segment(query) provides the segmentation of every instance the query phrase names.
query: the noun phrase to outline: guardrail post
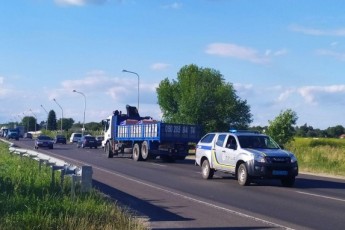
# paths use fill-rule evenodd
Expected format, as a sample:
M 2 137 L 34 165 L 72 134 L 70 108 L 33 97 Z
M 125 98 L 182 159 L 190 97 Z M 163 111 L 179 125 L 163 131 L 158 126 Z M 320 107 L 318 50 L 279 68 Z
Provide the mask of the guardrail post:
M 90 192 L 90 191 L 92 187 L 92 176 L 93 172 L 92 170 L 92 166 L 82 166 L 82 175 L 81 188 L 81 192 Z

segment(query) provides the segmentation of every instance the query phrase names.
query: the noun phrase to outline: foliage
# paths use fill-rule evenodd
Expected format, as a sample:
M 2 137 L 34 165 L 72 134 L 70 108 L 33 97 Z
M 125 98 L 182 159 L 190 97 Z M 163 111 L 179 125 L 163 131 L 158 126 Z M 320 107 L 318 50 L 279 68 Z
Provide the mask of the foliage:
M 345 139 L 323 138 L 296 138 L 284 147 L 295 154 L 298 160 L 300 171 L 318 173 L 323 173 L 327 174 L 345 176 Z
M 25 128 L 25 132 L 33 131 L 37 130 L 36 131 L 40 129 L 39 124 L 38 126 L 37 121 L 35 117 L 31 116 L 24 116 L 21 122 Z
M 295 125 L 298 118 L 296 113 L 290 109 L 281 112 L 273 121 L 269 121 L 269 125 L 266 131 L 267 134 L 269 135 L 281 145 L 284 145 L 292 140 L 293 140 L 294 134 L 294 129 L 293 125 Z
M 63 184 L 58 184 L 60 176 L 58 171 L 56 174 L 55 183 L 51 183 L 52 175 L 50 167 L 44 167 L 39 171 L 37 166 L 37 162 L 29 158 L 21 158 L 9 154 L 7 145 L 0 143 L 0 229 L 102 229 L 148 229 L 140 222 L 131 215 L 128 210 L 117 206 L 111 201 L 103 197 L 96 189 L 87 194 L 80 193 L 80 187 L 76 186 L 76 195 L 72 200 L 71 191 L 71 179 L 67 177 Z
M 161 81 L 157 89 L 158 103 L 163 113 L 163 119 L 167 122 L 194 124 L 201 124 L 205 132 L 212 131 L 225 131 L 231 128 L 247 128 L 252 119 L 250 112 L 250 108 L 246 100 L 239 99 L 232 84 L 225 82 L 223 77 L 220 72 L 209 68 L 200 68 L 195 65 L 189 65 L 181 68 L 177 76 L 177 81 L 173 80 L 170 82 L 167 78 Z
M 57 121 L 56 114 L 54 110 L 50 110 L 48 114 L 48 119 L 47 123 L 48 121 L 47 129 L 50 130 L 57 130 Z

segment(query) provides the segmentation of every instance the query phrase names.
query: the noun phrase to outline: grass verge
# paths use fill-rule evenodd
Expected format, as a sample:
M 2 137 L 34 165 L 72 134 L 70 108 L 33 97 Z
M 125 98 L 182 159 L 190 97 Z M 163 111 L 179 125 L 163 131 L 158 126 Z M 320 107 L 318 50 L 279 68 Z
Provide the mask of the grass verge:
M 293 152 L 297 157 L 299 165 L 300 171 L 316 173 L 320 173 L 338 176 L 345 176 L 345 140 L 343 139 L 320 138 L 316 139 L 308 138 L 295 138 L 294 141 L 285 146 L 287 150 Z
M 96 190 L 83 194 L 77 191 L 77 195 L 72 200 L 71 191 L 71 180 L 66 179 L 63 185 L 58 183 L 52 184 L 52 175 L 50 167 L 44 167 L 39 171 L 37 162 L 26 157 L 20 158 L 19 156 L 9 154 L 8 145 L 0 142 L 0 229 L 88 229 L 100 229 L 104 230 L 113 229 L 135 229 L 140 230 L 148 229 L 143 223 L 132 215 L 130 211 L 111 202 L 104 197 Z M 59 181 L 60 175 L 56 173 L 55 181 Z

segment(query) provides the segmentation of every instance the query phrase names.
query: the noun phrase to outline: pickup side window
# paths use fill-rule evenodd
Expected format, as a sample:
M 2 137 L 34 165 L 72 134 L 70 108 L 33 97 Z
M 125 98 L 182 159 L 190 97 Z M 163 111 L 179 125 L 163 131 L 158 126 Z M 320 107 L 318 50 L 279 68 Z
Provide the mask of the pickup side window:
M 235 137 L 234 137 L 230 135 L 228 138 L 226 146 L 226 148 L 232 149 L 236 150 L 237 149 L 237 145 Z
M 215 134 L 207 134 L 207 135 L 203 137 L 200 141 L 202 143 L 211 143 L 213 141 Z
M 223 147 L 225 139 L 227 135 L 221 134 L 220 136 L 219 134 L 216 144 L 218 146 Z

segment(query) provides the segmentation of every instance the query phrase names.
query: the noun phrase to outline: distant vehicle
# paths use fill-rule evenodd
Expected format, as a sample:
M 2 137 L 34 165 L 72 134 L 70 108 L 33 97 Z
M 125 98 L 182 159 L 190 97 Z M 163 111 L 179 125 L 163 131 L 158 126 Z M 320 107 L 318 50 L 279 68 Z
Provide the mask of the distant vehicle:
M 40 137 L 39 135 L 35 141 L 35 149 L 38 149 L 40 147 L 45 147 L 51 149 L 53 149 L 54 140 L 50 137 L 45 135 L 40 135 Z
M 236 177 L 240 185 L 246 185 L 250 184 L 251 180 L 255 178 L 265 178 L 280 179 L 283 186 L 288 187 L 292 187 L 298 174 L 298 166 L 297 159 L 294 154 L 288 151 L 281 149 L 279 145 L 270 137 L 266 135 L 251 131 L 239 131 L 233 130 L 229 132 L 220 132 L 209 133 L 202 138 L 197 145 L 195 163 L 201 167 L 201 174 L 204 179 L 211 179 L 215 171 L 219 171 L 232 174 Z
M 82 136 L 82 134 L 80 133 L 72 133 L 70 138 L 70 142 L 73 143 L 75 143 L 79 141 Z
M 25 128 L 25 127 L 21 125 L 17 125 L 16 127 L 15 125 L 15 129 L 19 130 L 18 131 L 19 137 L 22 138 L 24 137 L 25 130 L 24 132 Z
M 95 139 L 96 137 L 97 145 L 99 146 L 103 145 L 102 144 L 103 139 L 104 141 L 104 137 L 102 136 L 96 136 Z
M 106 119 L 101 122 L 104 128 L 104 141 L 101 142 L 108 159 L 119 153 L 124 153 L 125 148 L 129 148 L 132 149 L 132 156 L 133 160 L 138 161 L 152 159 L 159 157 L 164 160 L 172 161 L 185 159 L 188 154 L 191 147 L 191 143 L 195 143 L 201 138 L 201 125 L 182 124 L 158 122 L 148 116 L 142 117 L 140 116 L 136 107 L 127 105 L 126 107 L 127 115 L 117 110 Z
M 9 129 L 7 134 L 6 137 L 8 140 L 11 139 L 19 140 L 19 133 L 17 129 Z
M 63 135 L 56 135 L 54 141 L 55 144 L 59 143 L 64 144 L 68 143 L 67 142 L 67 140 L 65 136 Z
M 25 133 L 24 136 L 24 138 L 31 139 L 32 139 L 33 135 L 30 133 Z
M 84 135 L 86 136 L 82 136 L 80 140 L 79 140 L 77 145 L 79 149 L 80 147 L 83 148 L 87 147 L 92 148 L 97 148 L 98 146 L 98 145 L 97 141 L 95 137 L 90 135 Z
M 8 128 L 4 126 L 5 127 L 1 127 L 0 132 L 0 137 L 6 137 L 8 132 Z

